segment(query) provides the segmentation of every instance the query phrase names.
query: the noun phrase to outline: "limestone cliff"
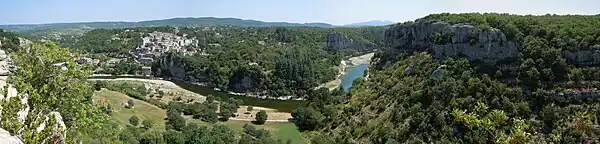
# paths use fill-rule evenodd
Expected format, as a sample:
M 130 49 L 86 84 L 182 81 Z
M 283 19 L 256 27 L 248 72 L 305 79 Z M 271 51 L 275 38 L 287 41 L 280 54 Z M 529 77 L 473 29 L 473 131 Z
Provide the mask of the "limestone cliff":
M 340 50 L 349 48 L 354 49 L 361 51 L 368 51 L 372 50 L 376 48 L 376 45 L 371 43 L 362 42 L 358 42 L 358 40 L 353 39 L 342 33 L 336 32 L 332 33 L 330 33 L 327 37 L 327 48 L 330 50 Z
M 385 42 L 387 49 L 384 53 L 393 57 L 401 51 L 426 51 L 431 52 L 434 58 L 441 59 L 448 57 L 464 57 L 471 61 L 476 61 L 491 65 L 493 65 L 504 62 L 509 62 L 517 60 L 519 51 L 523 48 L 521 42 L 507 40 L 506 36 L 500 30 L 492 28 L 481 28 L 473 26 L 469 24 L 451 24 L 443 22 L 428 23 L 422 22 L 414 22 L 416 23 L 394 25 L 385 32 Z
M 178 79 L 185 80 L 186 76 L 185 68 L 184 63 L 180 61 L 182 60 L 176 58 L 180 58 L 169 54 L 170 55 L 162 56 L 158 61 L 158 67 L 155 66 L 156 69 L 154 70 L 153 71 L 164 76 L 167 76 Z
M 384 38 L 384 42 L 386 49 L 383 56 L 392 59 L 400 52 L 405 51 L 411 52 L 416 51 L 426 51 L 431 53 L 434 58 L 439 59 L 443 59 L 447 57 L 464 57 L 473 62 L 480 62 L 484 64 L 495 66 L 501 69 L 507 67 L 513 69 L 519 58 L 519 54 L 523 48 L 523 42 L 508 40 L 503 32 L 498 29 L 492 28 L 483 28 L 464 23 L 456 24 L 451 24 L 444 22 L 436 22 L 432 23 L 420 22 L 414 22 L 412 23 L 392 25 L 385 33 Z M 585 66 L 594 66 L 600 64 L 600 45 L 595 45 L 585 50 L 563 50 L 563 57 L 571 64 Z M 344 40 L 339 40 L 343 45 Z
M 590 48 L 595 50 L 590 50 L 572 51 L 566 50 L 564 51 L 564 55 L 568 62 L 572 64 L 575 64 L 587 66 L 597 65 L 600 64 L 600 45 L 597 45 Z

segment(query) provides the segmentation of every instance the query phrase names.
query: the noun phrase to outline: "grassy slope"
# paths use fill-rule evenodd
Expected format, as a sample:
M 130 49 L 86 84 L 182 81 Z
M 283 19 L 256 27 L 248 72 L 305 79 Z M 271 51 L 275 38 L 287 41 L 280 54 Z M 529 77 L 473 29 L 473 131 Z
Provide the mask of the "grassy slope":
M 166 111 L 158 107 L 141 100 L 134 99 L 124 94 L 117 92 L 104 89 L 100 91 L 95 92 L 94 99 L 99 102 L 102 98 L 106 98 L 113 107 L 113 112 L 112 116 L 114 120 L 124 125 L 130 124 L 128 120 L 131 116 L 136 115 L 140 118 L 140 122 L 148 118 L 152 119 L 158 126 L 158 127 L 163 129 L 166 116 Z M 293 123 L 267 123 L 264 125 L 254 125 L 258 128 L 263 128 L 269 130 L 274 137 L 284 140 L 284 141 L 291 138 L 294 144 L 299 144 L 304 143 L 304 138 L 300 134 L 296 127 Z M 234 130 L 239 132 L 243 131 L 242 126 L 247 123 L 250 124 L 250 122 L 234 121 L 230 121 L 226 122 L 218 122 L 217 124 L 225 125 Z M 126 102 L 130 99 L 134 100 L 135 107 L 132 109 L 123 108 L 125 107 L 120 104 Z M 188 117 L 187 121 L 204 125 L 209 125 L 211 124 L 195 119 L 189 119 Z

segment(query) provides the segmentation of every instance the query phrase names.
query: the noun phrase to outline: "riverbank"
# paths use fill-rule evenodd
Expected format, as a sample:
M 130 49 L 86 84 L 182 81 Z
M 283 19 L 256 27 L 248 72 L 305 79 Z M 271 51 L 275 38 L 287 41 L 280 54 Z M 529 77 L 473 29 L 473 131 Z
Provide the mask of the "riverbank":
M 349 58 L 347 61 L 348 62 L 353 66 L 357 66 L 363 64 L 368 64 L 370 63 L 373 56 L 374 56 L 375 52 L 370 52 L 372 53 L 368 53 L 360 56 L 354 57 Z
M 126 81 L 135 81 L 140 82 L 147 83 L 154 87 L 165 89 L 165 91 L 176 95 L 182 96 L 186 99 L 193 99 L 188 96 L 194 96 L 196 100 L 203 101 L 207 95 L 212 95 L 222 100 L 226 100 L 230 98 L 234 98 L 238 99 L 243 100 L 245 105 L 249 105 L 254 106 L 275 109 L 280 112 L 292 112 L 296 108 L 305 105 L 305 101 L 299 100 L 287 100 L 267 99 L 263 99 L 255 97 L 241 96 L 231 94 L 227 92 L 222 91 L 218 91 L 212 88 L 195 84 L 188 83 L 183 81 L 171 80 L 152 79 L 144 78 L 125 78 L 107 77 L 97 78 L 92 77 L 88 80 Z
M 370 63 L 373 56 L 374 56 L 375 52 L 370 52 L 372 53 L 369 53 L 354 57 L 351 57 L 345 60 L 340 61 L 340 65 L 336 67 L 339 71 L 338 74 L 335 79 L 326 83 L 324 83 L 314 88 L 316 89 L 323 88 L 323 87 L 327 88 L 331 91 L 336 89 L 341 86 L 342 82 L 342 76 L 346 74 L 347 74 L 349 68 L 354 67 L 365 64 L 369 64 Z

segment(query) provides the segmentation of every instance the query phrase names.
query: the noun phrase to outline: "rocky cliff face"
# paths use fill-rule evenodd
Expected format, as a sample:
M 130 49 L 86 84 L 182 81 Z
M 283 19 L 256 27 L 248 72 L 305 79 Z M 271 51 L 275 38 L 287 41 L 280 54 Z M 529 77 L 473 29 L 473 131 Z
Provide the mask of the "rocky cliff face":
M 402 51 L 426 51 L 431 52 L 434 58 L 441 59 L 448 57 L 464 57 L 471 61 L 476 61 L 491 65 L 509 61 L 514 61 L 518 59 L 518 54 L 523 45 L 519 42 L 507 40 L 506 36 L 498 29 L 490 28 L 483 29 L 467 24 L 451 24 L 443 22 L 429 23 L 418 22 L 409 24 L 397 25 L 390 27 L 385 33 L 385 43 L 387 47 L 385 54 L 391 55 L 395 55 Z
M 372 50 L 376 48 L 376 45 L 372 44 L 363 44 L 355 42 L 355 40 L 350 38 L 347 36 L 343 34 L 338 32 L 333 32 L 335 33 L 330 33 L 327 38 L 327 46 L 329 50 L 340 50 L 349 48 L 354 49 L 361 51 L 368 51 Z
M 596 65 L 600 64 L 600 45 L 596 45 L 591 48 L 596 50 L 590 50 L 574 51 L 564 50 L 564 55 L 567 61 L 568 62 L 572 64 L 576 64 L 588 66 Z
M 166 56 L 164 56 L 159 59 L 159 72 L 157 73 L 161 74 L 175 78 L 183 80 L 186 78 L 185 68 L 182 62 L 179 61 L 181 60 L 176 60 L 174 56 L 168 55 Z

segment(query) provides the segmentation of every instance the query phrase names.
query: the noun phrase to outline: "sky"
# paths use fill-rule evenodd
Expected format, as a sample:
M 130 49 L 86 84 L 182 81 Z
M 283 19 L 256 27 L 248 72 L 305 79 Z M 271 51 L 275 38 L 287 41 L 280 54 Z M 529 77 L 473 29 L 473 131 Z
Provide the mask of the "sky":
M 0 0 L 0 25 L 13 24 L 30 24 L 53 23 L 110 21 L 136 21 L 153 20 L 180 17 L 228 17 L 266 21 L 291 22 L 301 23 L 314 22 L 322 22 L 339 25 L 375 20 L 387 20 L 397 22 L 411 21 L 429 14 L 445 12 L 457 13 L 472 12 L 494 12 L 520 14 L 533 14 L 537 15 L 550 13 L 555 14 L 600 14 L 600 0 L 413 0 L 409 1 L 405 0 Z

